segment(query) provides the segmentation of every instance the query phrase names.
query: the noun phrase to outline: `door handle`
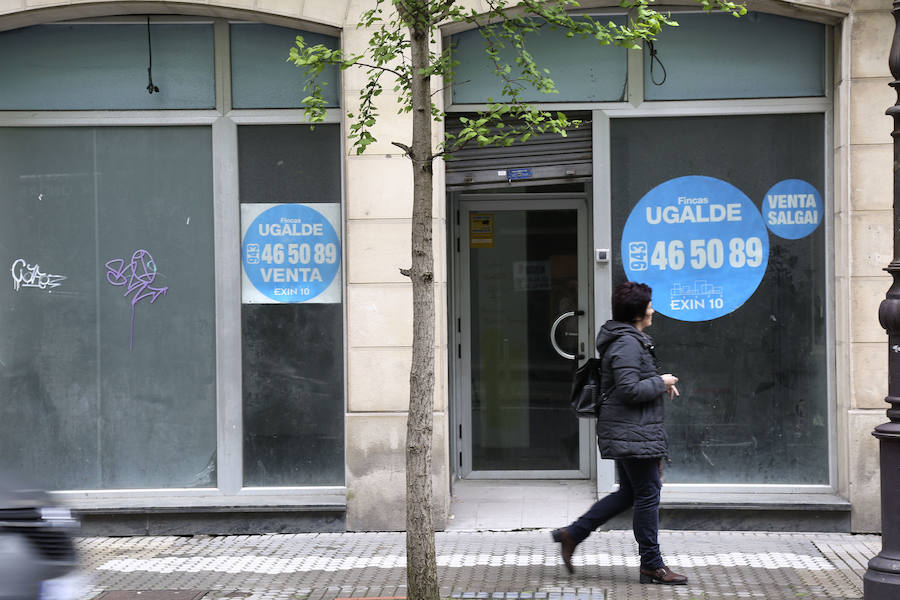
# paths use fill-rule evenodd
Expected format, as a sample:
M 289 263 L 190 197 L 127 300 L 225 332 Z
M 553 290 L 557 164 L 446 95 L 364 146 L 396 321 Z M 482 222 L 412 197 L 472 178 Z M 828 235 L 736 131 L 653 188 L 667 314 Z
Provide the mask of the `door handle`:
M 550 341 L 555 351 L 562 357 L 569 360 L 573 360 L 577 357 L 573 354 L 569 354 L 563 351 L 556 342 L 555 337 L 557 328 L 561 322 L 570 317 L 576 316 L 576 311 L 570 311 L 560 315 L 554 322 L 550 331 Z M 578 314 L 584 314 L 583 311 L 578 311 Z

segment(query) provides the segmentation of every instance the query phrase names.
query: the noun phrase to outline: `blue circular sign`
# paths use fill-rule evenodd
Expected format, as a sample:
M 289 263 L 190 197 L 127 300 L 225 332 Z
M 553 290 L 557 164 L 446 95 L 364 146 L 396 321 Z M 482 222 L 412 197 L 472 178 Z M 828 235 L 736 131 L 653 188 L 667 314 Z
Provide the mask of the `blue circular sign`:
M 818 226 L 822 219 L 823 207 L 821 196 L 814 186 L 807 182 L 797 179 L 789 179 L 778 182 L 764 196 L 762 212 L 765 223 L 771 232 L 782 238 L 789 239 L 800 239 L 812 233 Z
M 254 287 L 266 296 L 278 302 L 304 302 L 316 297 L 328 288 L 336 276 L 341 262 L 339 238 L 334 228 L 324 215 L 307 205 L 299 204 L 282 204 L 265 210 L 254 219 L 244 236 L 242 248 L 242 260 L 245 273 Z
M 646 283 L 653 288 L 653 306 L 656 311 L 678 320 L 695 322 L 711 320 L 728 314 L 740 307 L 756 290 L 766 271 L 769 252 L 768 233 L 758 209 L 742 191 L 727 182 L 707 176 L 685 176 L 666 181 L 649 191 L 637 204 L 630 214 L 623 230 L 621 248 L 624 269 L 629 280 Z

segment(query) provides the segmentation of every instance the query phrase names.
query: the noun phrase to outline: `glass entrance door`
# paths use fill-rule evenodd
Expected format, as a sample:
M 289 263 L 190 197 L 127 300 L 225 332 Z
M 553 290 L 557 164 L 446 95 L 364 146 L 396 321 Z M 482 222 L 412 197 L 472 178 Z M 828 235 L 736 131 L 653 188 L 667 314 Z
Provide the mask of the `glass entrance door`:
M 586 207 L 585 197 L 559 196 L 538 200 L 492 195 L 488 199 L 468 198 L 460 202 L 458 281 L 460 285 L 460 409 L 458 417 L 461 475 L 469 477 L 524 478 L 589 477 L 589 423 L 580 423 L 567 404 L 574 360 L 591 349 L 587 282 Z

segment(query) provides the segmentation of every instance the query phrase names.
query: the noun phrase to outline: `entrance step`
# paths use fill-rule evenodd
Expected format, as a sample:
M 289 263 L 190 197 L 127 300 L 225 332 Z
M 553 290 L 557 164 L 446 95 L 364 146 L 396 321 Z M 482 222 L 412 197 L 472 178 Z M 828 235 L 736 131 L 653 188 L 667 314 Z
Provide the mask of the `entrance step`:
M 660 527 L 664 529 L 687 530 L 738 531 L 850 532 L 850 502 L 833 494 L 772 493 L 768 494 L 704 493 L 670 493 L 664 489 L 661 507 Z M 596 482 L 584 480 L 459 480 L 454 482 L 448 531 L 497 531 L 527 529 L 554 528 L 569 524 L 585 511 L 597 499 Z M 632 524 L 629 512 L 609 522 L 603 529 L 630 529 Z
M 850 501 L 833 494 L 779 493 L 764 494 L 706 493 L 677 493 L 667 494 L 664 490 L 660 513 L 660 527 L 666 529 L 692 530 L 749 531 L 837 532 L 850 532 Z M 630 518 L 626 524 L 630 528 Z

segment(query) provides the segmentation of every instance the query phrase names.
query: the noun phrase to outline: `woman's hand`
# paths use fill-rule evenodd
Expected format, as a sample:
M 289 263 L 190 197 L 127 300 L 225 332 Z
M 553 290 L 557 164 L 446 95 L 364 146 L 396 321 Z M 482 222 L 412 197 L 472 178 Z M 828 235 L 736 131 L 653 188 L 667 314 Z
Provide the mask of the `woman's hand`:
M 678 382 L 678 377 L 667 373 L 667 374 L 660 375 L 666 387 L 666 392 L 670 399 L 680 395 L 675 384 Z

